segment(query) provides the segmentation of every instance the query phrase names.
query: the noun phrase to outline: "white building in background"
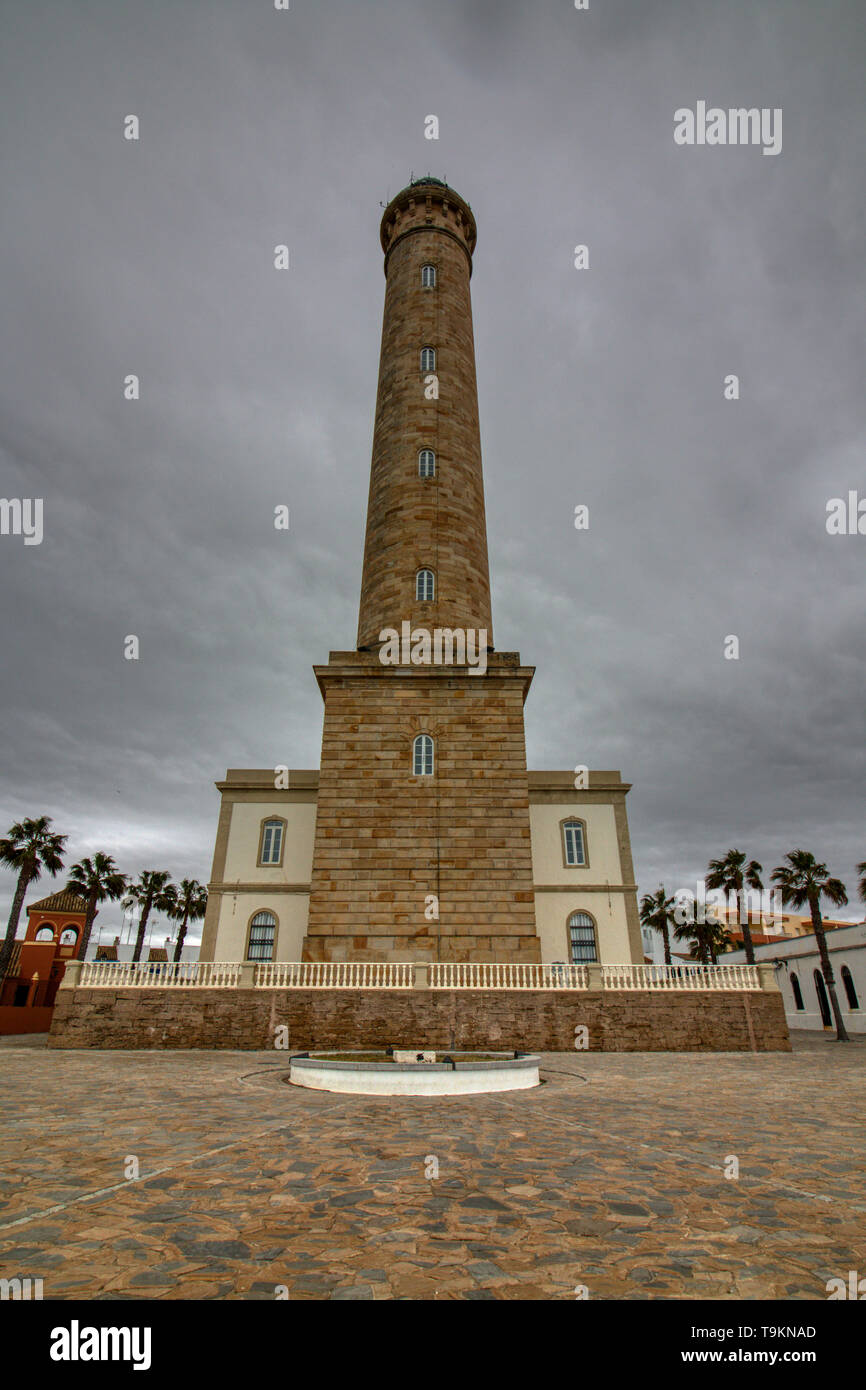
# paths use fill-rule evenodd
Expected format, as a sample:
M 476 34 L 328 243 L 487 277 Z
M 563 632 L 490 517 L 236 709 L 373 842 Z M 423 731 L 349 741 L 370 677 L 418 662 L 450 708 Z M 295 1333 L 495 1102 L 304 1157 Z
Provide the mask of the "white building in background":
M 132 962 L 135 942 L 119 942 L 116 935 L 112 939 L 107 938 L 99 943 L 89 942 L 86 954 L 86 961 L 103 960 L 115 960 L 121 962 Z M 142 962 L 155 961 L 173 961 L 175 942 L 171 939 L 157 938 L 144 945 L 141 955 Z M 186 940 L 180 957 L 183 963 L 198 961 L 200 942 Z
M 85 957 L 88 962 L 99 959 L 132 962 L 138 926 L 138 921 L 131 910 L 127 909 L 119 926 L 115 923 L 101 926 L 95 921 Z M 149 922 L 141 954 L 141 961 L 173 961 L 177 934 L 177 926 L 168 927 L 165 921 L 155 914 Z M 201 942 L 197 937 L 193 938 L 189 927 L 181 956 L 183 962 L 197 961 Z M 198 929 L 200 925 L 197 921 L 193 926 Z
M 821 970 L 817 943 L 814 933 L 755 946 L 755 961 L 777 963 L 776 977 L 783 997 L 788 1027 L 818 1031 L 835 1026 Z M 827 945 L 835 980 L 837 997 L 848 1033 L 866 1034 L 866 922 L 836 928 L 827 935 Z M 745 963 L 744 950 L 726 952 L 722 959 L 725 964 Z
M 811 916 L 785 912 L 774 916 L 750 913 L 750 930 L 754 946 L 771 944 L 780 938 L 785 939 L 812 936 Z M 661 931 L 641 925 L 641 934 L 644 956 L 647 963 L 664 964 L 664 943 Z M 724 919 L 728 930 L 736 941 L 742 941 L 742 929 L 735 909 L 712 906 L 713 915 Z M 677 940 L 672 927 L 670 934 L 670 946 L 673 963 L 696 963 L 690 954 L 690 944 L 687 939 Z M 855 924 L 837 919 L 824 919 L 824 928 L 828 934 Z M 734 949 L 720 956 L 720 963 L 736 963 L 745 959 L 742 950 Z

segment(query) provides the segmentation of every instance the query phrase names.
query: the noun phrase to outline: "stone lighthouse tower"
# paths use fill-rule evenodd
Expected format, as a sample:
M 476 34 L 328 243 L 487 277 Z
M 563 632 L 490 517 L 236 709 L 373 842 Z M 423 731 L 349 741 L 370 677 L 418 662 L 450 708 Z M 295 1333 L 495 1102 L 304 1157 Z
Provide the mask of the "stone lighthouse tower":
M 386 285 L 357 646 L 354 652 L 331 652 L 328 665 L 314 668 L 325 706 L 305 960 L 377 960 L 538 961 L 523 710 L 534 669 L 522 666 L 517 653 L 494 652 L 470 292 L 476 225 L 469 205 L 441 181 L 423 177 L 392 199 L 380 222 Z

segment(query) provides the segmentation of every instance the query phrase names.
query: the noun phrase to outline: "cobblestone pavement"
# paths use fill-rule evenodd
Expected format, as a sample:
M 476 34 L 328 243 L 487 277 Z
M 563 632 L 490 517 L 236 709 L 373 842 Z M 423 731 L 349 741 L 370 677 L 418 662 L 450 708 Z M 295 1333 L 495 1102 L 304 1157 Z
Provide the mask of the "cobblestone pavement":
M 584 1284 L 591 1298 L 825 1299 L 828 1278 L 866 1269 L 866 1172 L 864 1140 L 866 1045 L 799 1035 L 792 1054 L 555 1054 L 544 1057 L 541 1088 L 499 1096 L 432 1099 L 344 1097 L 286 1086 L 287 1058 L 271 1053 L 49 1051 L 30 1040 L 3 1039 L 0 1062 L 0 1277 L 43 1277 L 46 1298 L 274 1298 L 276 1285 L 287 1286 L 291 1299 L 562 1299 Z M 138 1182 L 123 1175 L 128 1155 L 140 1162 Z M 739 1159 L 739 1178 L 724 1176 L 729 1155 Z

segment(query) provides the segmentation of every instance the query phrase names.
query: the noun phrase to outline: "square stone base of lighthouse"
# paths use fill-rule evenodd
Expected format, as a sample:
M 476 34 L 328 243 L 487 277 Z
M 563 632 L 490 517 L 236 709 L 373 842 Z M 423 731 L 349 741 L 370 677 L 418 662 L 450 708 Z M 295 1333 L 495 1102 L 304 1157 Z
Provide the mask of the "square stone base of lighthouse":
M 526 771 L 522 703 L 531 673 L 514 654 L 490 653 L 486 674 L 472 677 L 465 668 L 384 667 L 372 653 L 336 653 L 317 672 L 326 704 L 321 770 L 231 769 L 217 785 L 222 797 L 200 958 L 203 962 L 402 961 L 640 964 L 644 961 L 626 810 L 628 787 L 617 771 L 589 771 L 576 788 L 574 771 Z M 428 731 L 434 740 L 434 775 L 415 775 L 411 760 L 414 738 Z
M 440 960 L 538 963 L 523 706 L 533 669 L 521 667 L 517 653 L 491 654 L 484 675 L 453 666 L 386 666 L 371 652 L 332 653 L 328 666 L 315 668 L 325 704 L 307 933 L 301 957 L 306 960 Z M 428 764 L 414 749 L 419 735 L 430 739 Z

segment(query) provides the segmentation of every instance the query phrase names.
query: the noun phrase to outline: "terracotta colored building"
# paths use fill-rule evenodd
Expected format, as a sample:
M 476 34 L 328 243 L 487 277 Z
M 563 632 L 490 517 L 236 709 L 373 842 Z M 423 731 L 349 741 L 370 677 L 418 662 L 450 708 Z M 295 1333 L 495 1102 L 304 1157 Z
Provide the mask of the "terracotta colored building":
M 320 770 L 234 769 L 226 774 L 200 959 L 207 960 L 643 961 L 623 784 L 619 772 L 528 772 L 523 709 L 535 671 L 517 653 L 494 648 L 470 288 L 477 229 L 470 206 L 443 182 L 428 177 L 411 183 L 385 208 L 380 230 L 386 285 L 357 643 L 314 669 L 325 706 Z
M 45 1031 L 49 1028 L 56 994 L 64 975 L 66 962 L 76 957 L 86 919 L 87 903 L 70 890 L 63 890 L 32 904 L 26 908 L 28 920 L 24 939 L 16 944 L 9 970 L 0 995 L 0 1033 L 21 1033 Z

